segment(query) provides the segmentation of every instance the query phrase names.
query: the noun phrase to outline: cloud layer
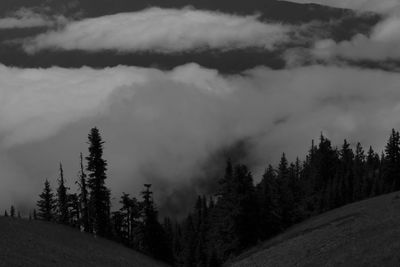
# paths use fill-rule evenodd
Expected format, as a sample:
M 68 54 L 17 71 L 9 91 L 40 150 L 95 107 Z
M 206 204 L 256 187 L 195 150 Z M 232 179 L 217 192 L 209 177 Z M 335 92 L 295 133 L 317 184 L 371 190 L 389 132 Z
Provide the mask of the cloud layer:
M 321 130 L 338 144 L 345 138 L 381 149 L 392 127 L 400 128 L 400 94 L 398 88 L 400 78 L 398 74 L 378 71 L 331 67 L 315 66 L 276 71 L 262 67 L 250 70 L 240 75 L 223 76 L 216 71 L 189 63 L 166 73 L 158 70 L 122 66 L 101 70 L 87 68 L 75 69 L 52 68 L 48 69 L 19 69 L 0 66 L 0 167 L 4 183 L 18 192 L 18 197 L 27 196 L 32 199 L 39 191 L 44 178 L 50 178 L 54 184 L 59 160 L 64 163 L 68 181 L 72 185 L 77 170 L 79 152 L 87 150 L 85 142 L 88 130 L 95 125 L 100 128 L 106 141 L 105 156 L 110 165 L 108 182 L 116 196 L 123 191 L 137 193 L 146 180 L 164 185 L 163 190 L 166 195 L 179 185 L 192 184 L 193 179 L 204 176 L 205 162 L 218 151 L 245 139 L 252 148 L 248 158 L 257 175 L 268 163 L 275 163 L 283 151 L 289 152 L 291 158 L 304 153 L 308 149 L 311 138 L 317 138 Z M 2 190 L 0 203 L 9 203 L 16 200 L 17 193 L 12 194 Z
M 7 29 L 24 28 L 45 27 L 49 27 L 54 26 L 58 22 L 65 20 L 66 19 L 60 16 L 52 18 L 39 13 L 37 13 L 32 10 L 24 8 L 21 8 L 12 14 L 6 17 L 0 18 L 0 29 Z
M 371 60 L 375 61 L 388 60 L 400 60 L 400 17 L 393 15 L 387 18 L 374 27 L 370 36 L 359 34 L 354 37 L 349 41 L 345 41 L 337 43 L 332 40 L 323 40 L 316 43 L 314 52 L 318 57 L 327 58 L 337 57 L 354 60 Z
M 312 3 L 329 6 L 333 7 L 351 9 L 361 11 L 368 11 L 381 13 L 385 14 L 394 12 L 395 11 L 400 11 L 400 0 L 286 0 L 292 2 L 305 4 L 306 3 Z
M 258 20 L 257 16 L 240 16 L 208 11 L 201 11 L 188 8 L 178 9 L 151 8 L 138 12 L 117 14 L 94 18 L 85 19 L 68 23 L 65 28 L 40 35 L 24 45 L 27 52 L 33 52 L 43 49 L 53 49 L 72 50 L 76 49 L 89 51 L 110 50 L 115 50 L 123 52 L 140 51 L 177 52 L 200 49 L 230 49 L 251 47 L 272 48 L 276 43 L 285 39 L 288 28 L 282 25 L 265 23 Z

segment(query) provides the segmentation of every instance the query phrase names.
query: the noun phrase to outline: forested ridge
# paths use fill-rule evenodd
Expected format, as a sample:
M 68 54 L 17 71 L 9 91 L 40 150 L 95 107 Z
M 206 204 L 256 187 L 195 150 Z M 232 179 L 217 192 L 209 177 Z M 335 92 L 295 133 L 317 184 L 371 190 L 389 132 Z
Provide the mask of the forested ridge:
M 87 156 L 80 155 L 80 168 L 77 182 L 79 191 L 73 194 L 65 184 L 63 169 L 61 163 L 57 187 L 53 192 L 50 182 L 46 180 L 35 209 L 29 218 L 56 222 L 78 228 L 82 231 L 94 234 L 123 243 L 127 246 L 176 266 L 190 266 L 209 267 L 220 266 L 245 250 L 280 233 L 289 227 L 310 217 L 350 203 L 400 189 L 400 135 L 398 131 L 392 130 L 384 151 L 378 155 L 371 146 L 365 151 L 363 146 L 358 142 L 353 148 L 346 140 L 338 147 L 332 145 L 329 139 L 321 135 L 318 145 L 313 142 L 304 159 L 290 162 L 283 153 L 278 166 L 267 166 L 260 182 L 256 184 L 253 179 L 253 175 L 246 165 L 227 159 L 224 176 L 219 179 L 218 188 L 213 195 L 198 196 L 196 204 L 184 220 L 178 221 L 171 218 L 159 218 L 150 183 L 146 184 L 139 198 L 133 197 L 124 192 L 120 199 L 120 207 L 111 208 L 111 190 L 106 186 L 107 176 L 107 161 L 103 159 L 103 141 L 98 128 L 92 128 L 88 136 L 89 151 Z M 19 216 L 12 205 L 9 215 L 5 210 L 5 216 Z

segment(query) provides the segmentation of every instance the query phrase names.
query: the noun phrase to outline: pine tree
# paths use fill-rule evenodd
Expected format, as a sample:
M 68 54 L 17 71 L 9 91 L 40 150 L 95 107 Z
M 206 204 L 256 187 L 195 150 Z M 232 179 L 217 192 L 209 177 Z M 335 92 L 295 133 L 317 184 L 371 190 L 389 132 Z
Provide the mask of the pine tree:
M 315 192 L 317 192 L 317 201 L 319 201 L 317 204 L 317 212 L 319 213 L 327 210 L 332 205 L 326 197 L 327 196 L 332 195 L 329 191 L 329 184 L 334 184 L 334 181 L 337 170 L 338 162 L 338 157 L 336 149 L 333 149 L 330 140 L 325 137 L 321 134 L 320 141 L 316 154 L 317 176 L 315 182 Z M 345 148 L 348 145 L 346 140 Z
M 236 248 L 240 245 L 238 239 L 236 232 L 236 228 L 233 211 L 236 211 L 233 188 L 234 180 L 232 163 L 229 158 L 226 165 L 224 177 L 220 179 L 219 184 L 220 184 L 218 192 L 216 196 L 217 200 L 215 204 L 212 204 L 213 208 L 212 209 L 211 222 L 212 228 L 209 234 L 209 239 L 212 241 L 211 248 L 219 252 L 218 257 L 225 259 L 236 252 Z
M 171 259 L 171 263 L 177 263 L 176 260 L 174 251 L 173 247 L 175 235 L 174 237 L 174 231 L 173 224 L 170 218 L 169 217 L 165 217 L 167 218 L 164 218 L 163 227 L 167 244 L 170 249 L 173 258 Z
M 141 230 L 143 239 L 141 245 L 141 249 L 146 253 L 157 259 L 167 262 L 172 263 L 173 259 L 171 247 L 168 247 L 168 243 L 166 235 L 162 226 L 158 221 L 158 214 L 157 210 L 154 205 L 152 194 L 154 193 L 150 191 L 151 185 L 146 183 L 145 188 L 146 188 L 142 193 L 143 201 L 142 206 L 143 204 L 142 217 L 143 221 L 142 230 Z
M 367 187 L 367 179 L 365 176 L 365 158 L 364 151 L 360 143 L 357 143 L 356 148 L 354 159 L 354 164 L 353 168 L 354 174 L 353 198 L 354 201 L 357 201 L 363 199 L 367 197 L 367 195 L 365 191 Z
M 83 160 L 83 156 L 81 152 L 80 154 L 80 165 L 79 180 L 77 183 L 79 186 L 80 191 L 79 195 L 79 199 L 81 215 L 81 224 L 83 228 L 83 231 L 87 232 L 91 232 L 90 224 L 89 209 L 89 204 L 88 197 L 89 195 L 87 187 L 87 178 L 86 174 L 84 170 Z
M 290 185 L 290 175 L 289 164 L 285 154 L 283 154 L 280 161 L 278 168 L 277 183 L 278 186 L 279 202 L 281 214 L 280 213 L 282 227 L 286 228 L 291 225 L 292 225 L 295 220 L 294 217 L 295 206 L 294 199 L 294 195 L 292 189 Z
M 79 198 L 77 194 L 75 193 L 72 194 L 68 194 L 67 196 L 67 200 L 68 216 L 69 221 L 68 224 L 74 227 L 80 227 L 81 220 L 80 219 L 80 212 L 81 214 Z
M 172 250 L 174 257 L 174 261 L 177 266 L 179 266 L 183 265 L 183 261 L 184 257 L 183 252 L 184 249 L 183 234 L 182 228 L 180 224 L 176 222 L 173 229 L 173 235 Z
M 15 217 L 15 209 L 13 205 L 10 207 L 10 215 L 12 218 Z
M 260 239 L 264 240 L 278 233 L 282 230 L 281 227 L 281 222 L 279 200 L 278 187 L 276 179 L 276 172 L 270 164 L 265 172 L 261 181 L 257 186 L 256 189 L 260 208 L 259 213 L 259 231 Z
M 385 192 L 389 192 L 394 191 L 400 189 L 400 134 L 392 128 L 392 131 L 386 146 L 385 149 L 385 160 L 381 162 L 383 162 L 384 180 L 385 184 L 384 188 Z
M 139 245 L 137 243 L 134 239 L 135 237 L 135 233 L 139 226 L 140 210 L 140 206 L 136 198 L 132 197 L 132 198 L 127 194 L 123 193 L 120 202 L 122 206 L 119 211 L 121 216 L 121 238 L 125 244 L 135 247 Z
M 378 185 L 379 183 L 380 170 L 381 162 L 378 154 L 374 152 L 374 151 L 371 146 L 368 152 L 366 163 L 366 179 L 367 181 L 366 186 L 364 189 L 365 195 L 368 197 L 372 197 L 380 194 L 379 190 L 380 186 Z
M 354 173 L 353 169 L 354 165 L 354 154 L 349 144 L 345 139 L 341 150 L 340 151 L 340 172 L 341 176 L 340 178 L 342 182 L 341 187 L 339 188 L 344 194 L 343 204 L 345 204 L 353 202 L 354 188 Z
M 195 251 L 195 256 L 198 267 L 206 267 L 207 263 L 207 235 L 209 227 L 208 224 L 208 209 L 205 196 L 198 196 L 198 198 L 195 207 L 196 236 Z
M 8 217 L 9 216 L 7 210 L 5 210 L 4 215 L 4 217 Z
M 185 220 L 183 234 L 183 266 L 186 267 L 192 267 L 196 266 L 196 258 L 195 254 L 196 250 L 196 233 L 192 215 L 189 215 L 187 219 Z
M 237 165 L 232 170 L 232 164 L 228 161 L 224 178 L 222 180 L 217 202 L 215 206 L 211 220 L 212 228 L 210 234 L 213 240 L 212 248 L 216 250 L 220 253 L 220 257 L 224 260 L 233 255 L 235 255 L 241 250 L 254 244 L 257 239 L 257 222 L 258 206 L 252 176 L 245 165 Z
M 54 199 L 54 195 L 50 186 L 50 184 L 46 178 L 46 180 L 44 184 L 44 188 L 43 192 L 39 195 L 40 199 L 38 200 L 37 205 L 39 210 L 38 217 L 43 220 L 48 221 L 52 221 L 54 218 L 54 212 L 56 205 L 56 200 Z
M 88 187 L 90 190 L 90 211 L 89 213 L 93 222 L 93 230 L 97 235 L 106 237 L 111 235 L 110 214 L 110 191 L 105 184 L 107 167 L 107 163 L 103 158 L 103 147 L 104 143 L 97 128 L 92 128 L 90 134 L 88 135 L 89 145 L 89 156 L 86 157 L 87 162 L 87 170 L 89 174 Z
M 35 208 L 33 211 L 33 219 L 35 220 L 39 219 L 37 217 L 37 213 Z
M 67 186 L 66 188 L 65 185 L 63 169 L 62 165 L 60 162 L 59 169 L 59 174 L 60 176 L 58 181 L 59 183 L 57 190 L 57 219 L 58 222 L 64 224 L 69 224 L 69 214 L 68 207 Z

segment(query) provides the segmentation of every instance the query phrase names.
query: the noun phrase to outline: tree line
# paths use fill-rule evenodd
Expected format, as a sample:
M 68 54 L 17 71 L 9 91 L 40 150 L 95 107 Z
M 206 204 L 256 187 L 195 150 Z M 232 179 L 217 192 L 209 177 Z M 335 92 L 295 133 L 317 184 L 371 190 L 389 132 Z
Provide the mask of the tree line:
M 252 174 L 246 165 L 227 161 L 224 176 L 219 179 L 219 188 L 214 196 L 199 196 L 194 208 L 183 222 L 174 222 L 166 217 L 163 224 L 173 251 L 175 265 L 187 267 L 218 267 L 258 243 L 272 238 L 289 227 L 310 217 L 347 204 L 382 194 L 400 190 L 400 136 L 398 131 L 392 130 L 384 151 L 379 155 L 370 146 L 366 153 L 361 144 L 357 143 L 354 150 L 345 139 L 341 147 L 334 147 L 329 139 L 321 135 L 317 146 L 313 142 L 304 160 L 297 159 L 293 162 L 289 162 L 284 153 L 276 167 L 269 165 L 265 170 L 260 182 L 254 183 Z
M 334 147 L 329 139 L 321 135 L 317 146 L 313 142 L 304 160 L 297 159 L 293 162 L 289 162 L 284 153 L 281 157 L 278 166 L 269 165 L 265 170 L 260 182 L 254 184 L 253 175 L 246 165 L 227 160 L 224 175 L 219 180 L 219 185 L 214 195 L 199 196 L 193 209 L 183 221 L 176 221 L 167 217 L 160 223 L 150 184 L 145 184 L 140 199 L 123 193 L 120 199 L 120 210 L 111 211 L 110 191 L 106 186 L 107 161 L 103 159 L 103 141 L 97 128 L 92 128 L 88 136 L 89 152 L 87 157 L 80 156 L 80 169 L 77 183 L 79 187 L 78 193 L 70 193 L 65 183 L 62 165 L 60 167 L 57 190 L 53 192 L 49 182 L 45 181 L 44 188 L 37 203 L 38 211 L 34 216 L 42 220 L 53 221 L 79 228 L 83 231 L 114 240 L 159 259 L 177 266 L 192 267 L 215 267 L 220 266 L 245 250 L 280 233 L 289 227 L 310 217 L 353 202 L 382 194 L 400 190 L 400 135 L 398 131 L 392 130 L 384 151 L 379 155 L 370 147 L 366 153 L 361 144 L 357 143 L 354 150 L 345 139 L 341 147 Z

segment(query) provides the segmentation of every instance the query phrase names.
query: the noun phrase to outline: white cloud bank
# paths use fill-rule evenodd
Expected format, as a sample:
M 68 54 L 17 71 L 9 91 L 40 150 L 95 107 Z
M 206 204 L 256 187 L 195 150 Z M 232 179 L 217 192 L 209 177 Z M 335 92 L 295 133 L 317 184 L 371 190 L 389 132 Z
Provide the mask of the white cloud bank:
M 309 3 L 313 3 L 327 6 L 357 10 L 358 11 L 365 11 L 381 13 L 385 14 L 394 12 L 395 11 L 400 11 L 400 0 L 287 0 L 287 1 L 304 4 Z
M 117 14 L 94 18 L 85 19 L 68 23 L 63 29 L 48 32 L 38 36 L 33 40 L 25 44 L 25 50 L 32 53 L 38 50 L 45 49 L 55 49 L 70 50 L 77 49 L 89 51 L 108 50 L 115 50 L 125 52 L 138 51 L 176 52 L 200 49 L 227 49 L 253 47 L 270 48 L 279 42 L 285 39 L 288 28 L 282 25 L 265 23 L 258 20 L 257 16 L 240 16 L 208 11 L 194 10 L 190 8 L 173 9 L 150 8 L 139 12 Z
M 53 68 L 47 69 L 21 69 L 0 66 L 0 165 L 2 184 L 8 184 L 0 190 L 1 202 L 5 206 L 23 197 L 34 198 L 40 190 L 44 178 L 50 178 L 54 184 L 59 160 L 64 163 L 68 181 L 72 185 L 78 166 L 78 156 L 81 151 L 86 152 L 86 136 L 90 128 L 96 125 L 100 128 L 106 141 L 105 156 L 109 163 L 109 184 L 116 196 L 122 191 L 136 193 L 147 179 L 158 177 L 171 184 L 184 184 L 204 170 L 203 163 L 217 150 L 231 145 L 246 138 L 254 146 L 249 156 L 254 164 L 262 169 L 268 163 L 274 163 L 284 150 L 292 157 L 305 154 L 312 140 L 322 131 L 339 144 L 345 138 L 381 149 L 392 127 L 400 128 L 400 92 L 398 88 L 400 78 L 398 74 L 379 71 L 317 66 L 305 67 L 287 70 L 272 70 L 262 67 L 247 71 L 242 75 L 221 76 L 217 71 L 190 64 L 166 72 L 157 70 L 122 66 L 100 70 L 88 68 L 74 69 Z M 15 193 L 5 192 L 14 187 Z
M 45 27 L 49 27 L 53 26 L 57 23 L 60 23 L 66 19 L 61 16 L 53 17 L 49 17 L 39 13 L 37 13 L 32 10 L 24 8 L 22 8 L 13 13 L 6 17 L 0 18 L 0 29 L 9 29 L 22 28 Z
M 316 43 L 314 53 L 317 57 L 324 58 L 330 58 L 337 57 L 354 60 L 371 60 L 375 61 L 388 60 L 400 60 L 400 17 L 396 15 L 391 15 L 383 21 L 376 25 L 369 36 L 358 34 L 349 41 L 345 41 L 337 43 L 332 40 L 323 40 Z

